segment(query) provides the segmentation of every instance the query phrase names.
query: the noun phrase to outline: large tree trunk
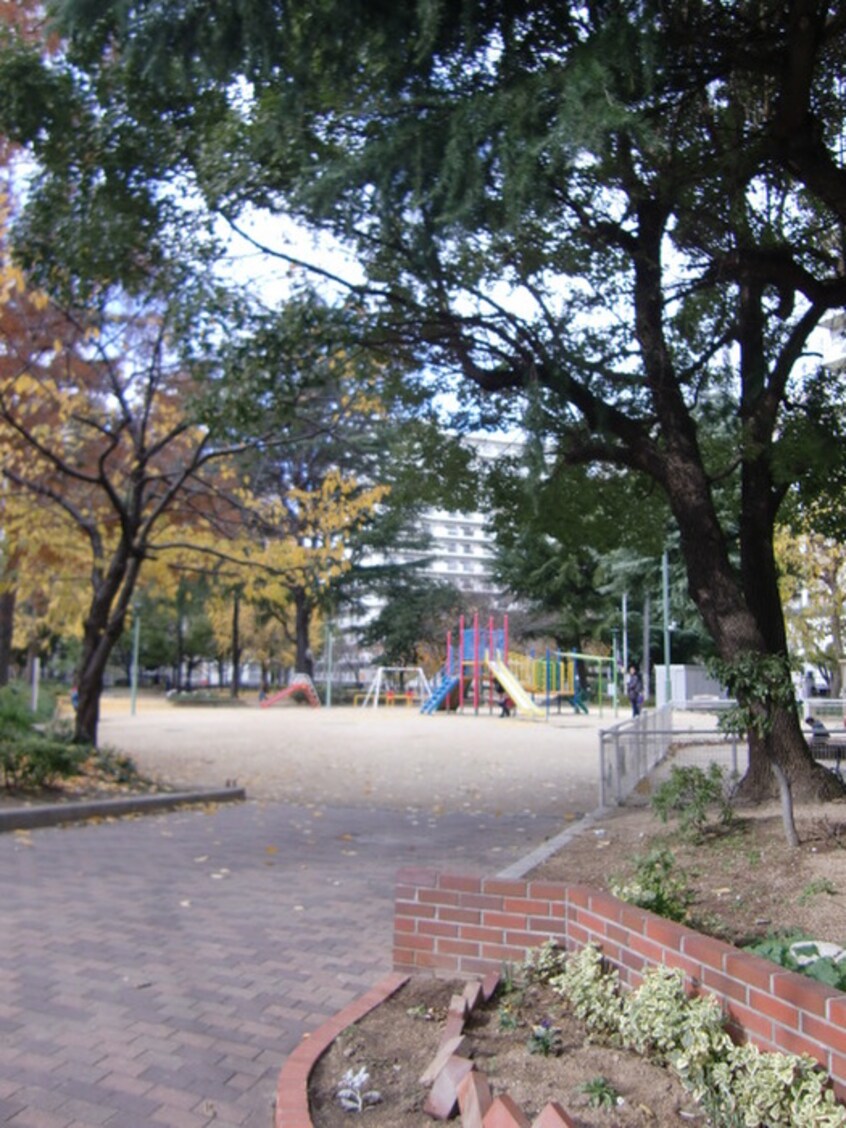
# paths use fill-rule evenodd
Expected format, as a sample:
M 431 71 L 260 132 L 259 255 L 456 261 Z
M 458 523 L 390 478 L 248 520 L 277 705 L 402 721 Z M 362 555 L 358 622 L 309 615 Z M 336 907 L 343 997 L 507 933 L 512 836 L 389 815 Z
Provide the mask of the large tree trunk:
M 232 671 L 231 698 L 238 698 L 240 690 L 240 665 L 241 655 L 240 632 L 240 592 L 237 588 L 233 594 L 232 627 Z
M 667 490 L 680 528 L 682 550 L 686 563 L 690 593 L 699 610 L 723 660 L 730 662 L 747 653 L 786 656 L 785 631 L 774 560 L 766 558 L 771 554 L 772 537 L 763 536 L 760 520 L 749 519 L 749 533 L 743 538 L 745 588 L 731 564 L 716 517 L 709 521 L 709 513 L 713 513 L 707 481 L 696 467 L 687 466 L 685 473 L 679 466 L 669 480 Z M 738 789 L 742 797 L 753 802 L 778 797 L 778 788 L 771 764 L 780 765 L 796 799 L 831 798 L 844 792 L 839 780 L 813 759 L 802 731 L 798 711 L 777 706 L 771 709 L 768 729 L 763 735 L 749 734 L 749 768 Z
M 97 745 L 100 701 L 104 685 L 104 678 L 110 653 L 120 632 L 110 642 L 106 631 L 98 631 L 90 622 L 86 626 L 76 682 L 78 696 L 73 741 L 78 744 Z
M 16 593 L 13 589 L 0 594 L 0 686 L 6 686 L 10 679 L 10 674 Z
M 132 555 L 125 549 L 115 553 L 106 575 L 99 578 L 84 625 L 82 649 L 76 677 L 78 700 L 73 739 L 75 743 L 97 745 L 100 701 L 104 684 L 104 677 L 110 656 L 123 631 L 126 616 L 140 569 L 140 557 Z
M 295 613 L 296 647 L 295 667 L 297 672 L 307 674 L 309 678 L 313 678 L 314 672 L 314 663 L 312 651 L 310 645 L 310 630 L 312 609 L 311 602 L 303 590 L 299 589 L 294 594 Z

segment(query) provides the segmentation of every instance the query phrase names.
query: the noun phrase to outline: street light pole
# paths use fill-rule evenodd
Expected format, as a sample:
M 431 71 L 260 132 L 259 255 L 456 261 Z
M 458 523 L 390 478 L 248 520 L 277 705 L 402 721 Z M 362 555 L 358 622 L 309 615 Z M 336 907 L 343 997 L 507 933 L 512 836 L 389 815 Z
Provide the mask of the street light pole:
M 628 613 L 627 606 L 627 592 L 623 592 L 622 597 L 622 665 L 624 670 L 628 670 L 629 666 L 628 647 L 628 630 L 627 617 Z
M 131 714 L 133 717 L 136 713 L 137 698 L 139 675 L 140 633 L 140 614 L 137 606 L 134 607 L 132 658 L 131 677 Z

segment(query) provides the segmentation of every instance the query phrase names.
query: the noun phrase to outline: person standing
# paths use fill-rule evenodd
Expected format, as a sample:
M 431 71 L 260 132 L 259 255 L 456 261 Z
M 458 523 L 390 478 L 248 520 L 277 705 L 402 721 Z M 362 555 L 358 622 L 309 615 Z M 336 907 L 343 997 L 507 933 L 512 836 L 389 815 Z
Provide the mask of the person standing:
M 640 714 L 643 701 L 643 681 L 636 663 L 631 663 L 629 667 L 629 673 L 626 687 L 627 695 L 630 701 L 632 709 L 632 716 L 636 717 Z

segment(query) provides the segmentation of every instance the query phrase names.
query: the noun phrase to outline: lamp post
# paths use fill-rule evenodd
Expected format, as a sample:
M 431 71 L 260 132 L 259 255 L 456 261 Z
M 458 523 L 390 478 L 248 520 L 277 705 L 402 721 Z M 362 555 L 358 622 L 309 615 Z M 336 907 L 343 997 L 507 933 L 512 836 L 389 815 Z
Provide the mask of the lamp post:
M 331 619 L 328 619 L 326 626 L 326 646 L 325 650 L 326 656 L 325 668 L 326 674 L 325 699 L 325 707 L 331 707 L 332 701 L 333 654 L 333 636 Z
M 133 632 L 131 678 L 131 715 L 135 716 L 136 710 L 139 675 L 140 633 L 140 614 L 138 604 L 133 604 Z
M 622 666 L 624 670 L 628 670 L 629 666 L 628 645 L 628 605 L 627 592 L 623 592 L 621 609 L 622 617 Z
M 613 702 L 614 716 L 616 717 L 618 713 L 618 675 L 619 671 L 618 648 L 618 628 L 612 628 L 612 635 L 613 645 L 612 649 L 613 661 L 612 669 L 613 683 Z
M 662 556 L 662 585 L 663 619 L 664 663 L 665 671 L 665 704 L 669 705 L 672 695 L 672 688 L 670 664 L 671 658 L 670 635 L 671 627 L 669 617 L 669 568 L 667 551 L 665 550 Z

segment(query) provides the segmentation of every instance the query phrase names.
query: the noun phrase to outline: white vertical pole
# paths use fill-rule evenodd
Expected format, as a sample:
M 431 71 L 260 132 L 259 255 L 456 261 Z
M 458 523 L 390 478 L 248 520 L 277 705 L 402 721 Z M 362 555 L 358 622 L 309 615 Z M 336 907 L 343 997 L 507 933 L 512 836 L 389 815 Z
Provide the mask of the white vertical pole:
M 663 619 L 664 658 L 665 672 L 665 704 L 669 706 L 672 696 L 672 688 L 670 664 L 671 660 L 669 616 L 669 568 L 667 551 L 665 550 L 662 557 L 662 585 Z

